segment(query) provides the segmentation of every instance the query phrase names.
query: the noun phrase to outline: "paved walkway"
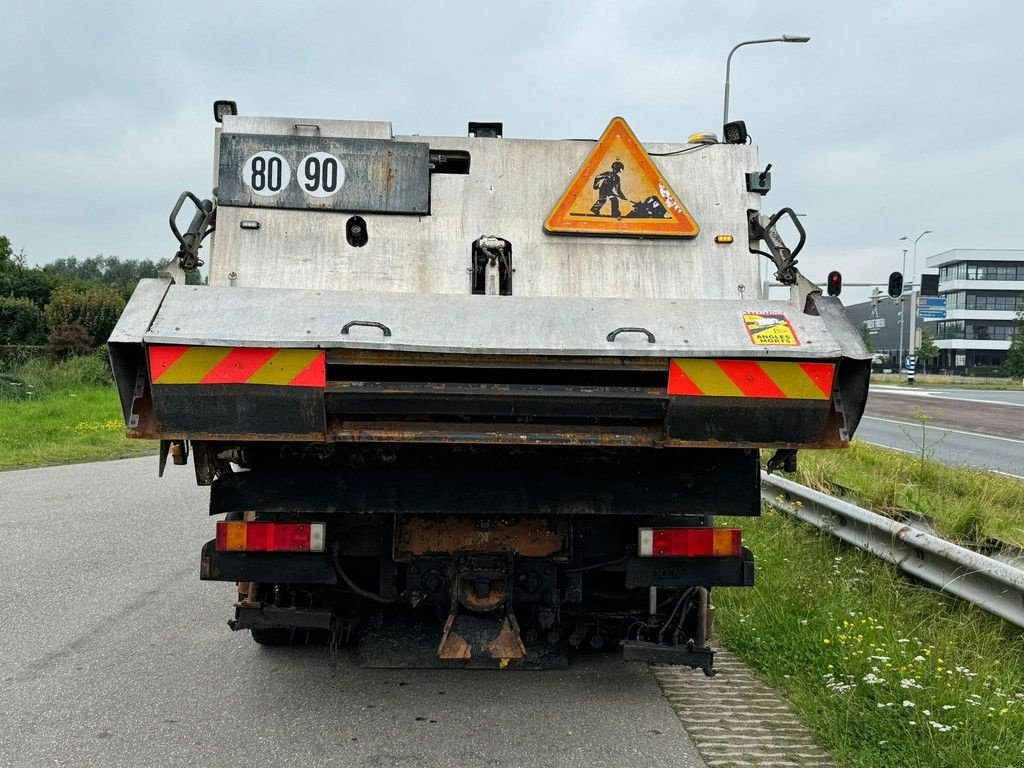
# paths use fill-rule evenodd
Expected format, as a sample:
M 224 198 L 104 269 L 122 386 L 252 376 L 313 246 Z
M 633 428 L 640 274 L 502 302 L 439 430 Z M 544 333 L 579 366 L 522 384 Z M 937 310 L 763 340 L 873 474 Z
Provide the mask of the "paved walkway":
M 824 750 L 816 744 L 809 730 L 800 720 L 782 696 L 763 682 L 735 656 L 726 651 L 718 651 L 715 658 L 716 676 L 710 679 L 700 672 L 678 667 L 654 666 L 652 671 L 667 698 L 710 768 L 772 768 L 777 767 L 834 768 L 835 764 Z

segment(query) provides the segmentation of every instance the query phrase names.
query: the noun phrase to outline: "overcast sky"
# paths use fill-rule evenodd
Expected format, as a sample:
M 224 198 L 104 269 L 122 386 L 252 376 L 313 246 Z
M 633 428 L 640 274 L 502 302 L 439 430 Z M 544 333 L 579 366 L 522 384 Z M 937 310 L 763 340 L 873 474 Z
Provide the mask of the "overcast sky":
M 182 189 L 210 194 L 214 98 L 235 98 L 245 114 L 391 120 L 396 133 L 464 135 L 468 120 L 503 120 L 508 137 L 597 137 L 613 115 L 623 115 L 642 141 L 684 140 L 692 131 L 720 129 L 726 55 L 737 41 L 788 34 L 810 34 L 811 43 L 748 46 L 734 55 L 730 117 L 745 120 L 763 161 L 773 163 L 773 190 L 764 203 L 773 210 L 788 205 L 801 212 L 810 236 L 800 266 L 813 280 L 838 267 L 847 281 L 882 281 L 901 262 L 900 236 L 935 230 L 919 244 L 919 267 L 928 255 L 957 247 L 1018 247 L 1024 173 L 1023 3 L 951 0 L 904 2 L 643 2 L 306 2 L 0 2 L 4 31 L 0 59 L 0 231 L 35 264 L 70 255 L 168 258 L 174 251 L 167 212 Z

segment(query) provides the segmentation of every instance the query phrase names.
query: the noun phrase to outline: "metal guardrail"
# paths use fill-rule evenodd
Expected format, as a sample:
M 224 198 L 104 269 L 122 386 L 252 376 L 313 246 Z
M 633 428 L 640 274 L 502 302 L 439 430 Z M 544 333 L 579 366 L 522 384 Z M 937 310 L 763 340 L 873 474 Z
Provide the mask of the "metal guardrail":
M 762 472 L 762 500 L 774 509 L 790 514 L 827 532 L 846 542 L 896 565 L 908 573 L 940 589 L 985 609 L 1020 627 L 1024 627 L 1024 571 L 954 544 L 931 534 L 783 478 Z

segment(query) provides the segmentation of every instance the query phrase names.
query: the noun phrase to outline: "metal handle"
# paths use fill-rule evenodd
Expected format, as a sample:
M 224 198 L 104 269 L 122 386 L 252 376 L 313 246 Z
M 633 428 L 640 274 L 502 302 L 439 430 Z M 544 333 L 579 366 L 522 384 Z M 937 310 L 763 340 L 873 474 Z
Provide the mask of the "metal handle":
M 768 225 L 768 229 L 774 228 L 779 220 L 784 216 L 788 216 L 793 223 L 799 234 L 799 240 L 797 245 L 791 252 L 791 256 L 794 260 L 804 246 L 806 239 L 806 233 L 796 213 L 789 207 L 784 207 L 771 217 Z
M 349 329 L 354 326 L 359 326 L 374 327 L 380 329 L 383 333 L 383 337 L 390 337 L 392 334 L 391 330 L 385 325 L 379 322 L 373 321 L 354 320 L 347 323 L 341 330 L 341 334 L 349 334 Z
M 655 343 L 656 340 L 654 334 L 645 328 L 639 327 L 620 327 L 608 334 L 606 338 L 610 342 L 614 342 L 620 333 L 642 333 L 646 335 L 648 343 Z
M 321 129 L 320 125 L 313 123 L 295 123 L 294 126 L 295 131 L 297 132 L 301 129 L 305 128 L 314 129 L 317 133 L 321 133 Z
M 212 203 L 205 201 L 201 201 L 195 194 L 190 191 L 182 192 L 172 210 L 169 218 L 169 222 L 172 233 L 181 245 L 187 245 L 184 237 L 178 228 L 176 220 L 186 200 L 191 200 L 197 209 L 197 213 L 193 218 L 193 222 L 204 214 L 208 214 L 212 208 Z

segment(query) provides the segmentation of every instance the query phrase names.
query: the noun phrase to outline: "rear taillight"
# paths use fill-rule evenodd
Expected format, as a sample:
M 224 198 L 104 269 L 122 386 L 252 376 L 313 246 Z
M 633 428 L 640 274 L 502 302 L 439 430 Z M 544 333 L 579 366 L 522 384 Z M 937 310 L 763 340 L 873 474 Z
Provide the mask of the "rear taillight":
M 288 523 L 266 522 L 222 521 L 216 524 L 216 550 L 221 551 L 303 552 L 324 552 L 324 523 Z
M 742 552 L 742 538 L 740 529 L 730 528 L 640 528 L 639 533 L 639 555 L 644 556 L 713 557 L 739 557 Z

